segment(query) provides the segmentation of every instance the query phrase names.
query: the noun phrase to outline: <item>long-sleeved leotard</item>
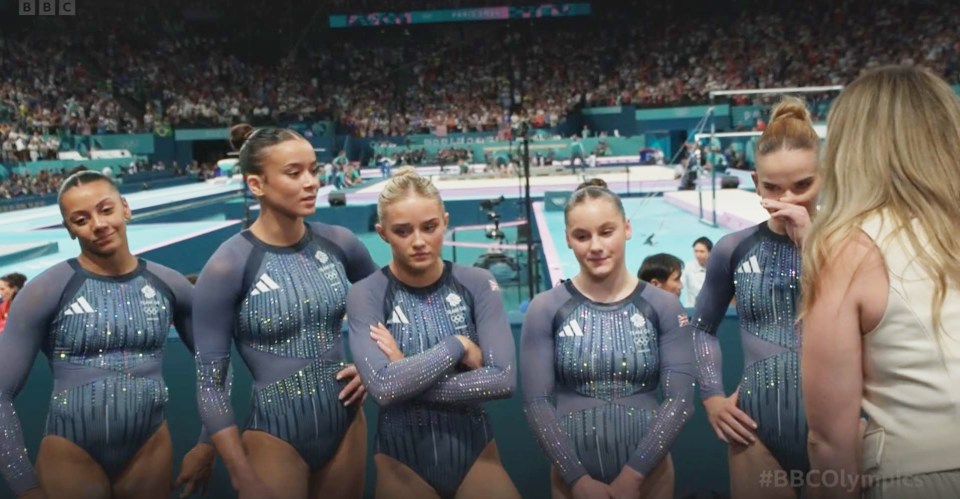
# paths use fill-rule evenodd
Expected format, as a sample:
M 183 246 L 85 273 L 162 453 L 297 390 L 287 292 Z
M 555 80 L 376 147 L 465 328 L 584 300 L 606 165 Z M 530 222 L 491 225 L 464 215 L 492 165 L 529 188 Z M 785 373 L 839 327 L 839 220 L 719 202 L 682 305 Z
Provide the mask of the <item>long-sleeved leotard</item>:
M 487 270 L 446 263 L 442 277 L 433 285 L 423 288 L 405 286 L 385 268 L 359 283 L 351 290 L 348 303 L 351 349 L 366 388 L 381 407 L 377 437 L 377 450 L 412 468 L 443 497 L 452 497 L 476 459 L 493 436 L 481 402 L 511 396 L 516 384 L 514 341 L 497 283 Z M 391 363 L 370 336 L 370 326 L 381 322 L 390 330 L 405 358 Z M 484 362 L 481 369 L 463 371 L 458 368 L 465 349 L 455 335 L 467 336 L 482 349 Z
M 34 471 L 26 452 L 18 419 L 13 406 L 13 399 L 22 387 L 39 350 L 49 359 L 53 375 L 53 389 L 45 434 L 62 437 L 78 445 L 100 464 L 109 477 L 115 478 L 163 422 L 163 410 L 168 397 L 161 371 L 163 351 L 171 325 L 175 326 L 185 345 L 193 350 L 193 339 L 190 331 L 192 286 L 181 274 L 162 266 L 140 259 L 135 271 L 123 276 L 101 276 L 87 272 L 73 259 L 53 266 L 32 281 L 19 293 L 0 343 L 0 460 L 3 476 L 17 494 L 38 486 Z
M 309 222 L 303 240 L 291 247 L 275 247 L 259 241 L 250 231 L 244 231 L 225 242 L 210 259 L 197 281 L 194 322 L 197 333 L 198 400 L 203 421 L 210 435 L 235 424 L 230 404 L 228 374 L 231 341 L 235 341 L 240 354 L 253 375 L 253 409 L 246 428 L 266 432 L 287 442 L 296 449 L 311 469 L 319 469 L 334 455 L 356 412 L 356 407 L 346 408 L 337 397 L 347 380 L 337 381 L 334 375 L 344 367 L 345 352 L 342 337 L 342 325 L 349 285 L 377 270 L 367 250 L 353 234 L 344 228 Z
M 725 236 L 718 242 L 709 258 L 705 282 L 697 301 L 693 324 L 701 390 L 704 398 L 724 394 L 722 382 L 721 354 L 716 333 L 731 300 L 736 298 L 744 357 L 744 371 L 739 387 L 739 407 L 758 424 L 757 435 L 785 470 L 809 471 L 807 452 L 807 427 L 804 413 L 799 371 L 800 327 L 796 320 L 800 304 L 800 249 L 786 236 L 773 233 L 765 222 L 756 226 Z
M 541 294 L 532 301 L 524 322 L 521 344 L 522 379 L 527 419 L 541 446 L 566 483 L 571 485 L 584 474 L 610 484 L 626 465 L 646 476 L 659 464 L 693 411 L 694 371 L 691 331 L 685 314 L 676 296 L 641 282 L 629 297 L 614 303 L 595 303 L 580 293 L 569 280 L 563 285 Z M 664 401 L 658 404 L 656 393 L 658 386 L 663 387 Z

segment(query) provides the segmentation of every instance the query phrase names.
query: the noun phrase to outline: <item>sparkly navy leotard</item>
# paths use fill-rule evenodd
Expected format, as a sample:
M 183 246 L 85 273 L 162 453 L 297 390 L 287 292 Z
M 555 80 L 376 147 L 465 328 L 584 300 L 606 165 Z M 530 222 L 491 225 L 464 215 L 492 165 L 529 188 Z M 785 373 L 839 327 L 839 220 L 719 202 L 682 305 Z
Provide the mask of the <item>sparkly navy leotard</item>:
M 522 378 L 526 412 L 530 426 L 549 459 L 569 486 L 585 475 L 606 483 L 612 482 L 626 465 L 646 476 L 659 464 L 693 411 L 694 371 L 691 330 L 676 296 L 641 282 L 629 297 L 614 303 L 595 303 L 580 293 L 569 280 L 562 285 L 538 295 L 531 303 L 524 322 L 521 344 Z M 663 387 L 664 401 L 658 404 L 656 394 L 657 386 Z
M 240 354 L 253 375 L 253 407 L 246 429 L 265 431 L 293 446 L 312 470 L 322 467 L 333 456 L 355 415 L 358 406 L 346 407 L 337 397 L 347 380 L 337 381 L 334 375 L 344 367 L 345 356 L 341 330 L 349 284 L 374 272 L 376 267 L 365 248 L 353 234 L 344 228 L 309 222 L 303 240 L 291 247 L 275 247 L 259 241 L 250 231 L 244 231 L 225 242 L 210 259 L 197 281 L 194 325 L 197 332 L 198 397 L 201 416 L 210 435 L 235 424 L 230 404 L 228 374 L 231 338 L 235 340 Z
M 386 267 L 351 288 L 348 303 L 351 350 L 362 379 L 370 394 L 381 407 L 377 437 L 377 452 L 388 455 L 414 470 L 444 498 L 453 496 L 476 459 L 494 437 L 481 402 L 511 396 L 516 384 L 514 343 L 499 287 L 489 271 L 445 262 L 444 272 L 438 282 L 424 288 L 412 288 L 398 281 Z M 391 363 L 370 337 L 370 326 L 381 322 L 390 330 L 405 358 Z M 463 372 L 459 365 L 465 349 L 455 335 L 465 335 L 481 348 L 484 360 L 482 368 Z
M 716 332 L 732 298 L 736 297 L 744 356 L 744 370 L 739 389 L 739 407 L 758 424 L 757 435 L 785 470 L 809 471 L 807 454 L 807 428 L 801 391 L 799 367 L 800 327 L 796 320 L 800 302 L 800 249 L 786 236 L 773 233 L 765 223 L 722 237 L 709 257 L 705 282 L 697 301 L 694 317 L 695 343 L 703 398 L 724 394 L 721 375 L 721 354 Z
M 184 277 L 173 270 L 141 259 L 135 271 L 123 276 L 101 276 L 87 272 L 73 259 L 52 267 L 31 281 L 18 295 L 0 342 L 0 469 L 11 488 L 17 495 L 39 485 L 26 452 L 13 400 L 23 384 L 40 349 L 49 360 L 53 375 L 53 392 L 47 419 L 46 434 L 62 437 L 76 444 L 98 462 L 111 479 L 115 478 L 162 423 L 167 394 L 161 371 L 163 351 L 171 325 L 175 326 L 185 345 L 192 350 L 193 342 L 190 327 L 192 287 Z

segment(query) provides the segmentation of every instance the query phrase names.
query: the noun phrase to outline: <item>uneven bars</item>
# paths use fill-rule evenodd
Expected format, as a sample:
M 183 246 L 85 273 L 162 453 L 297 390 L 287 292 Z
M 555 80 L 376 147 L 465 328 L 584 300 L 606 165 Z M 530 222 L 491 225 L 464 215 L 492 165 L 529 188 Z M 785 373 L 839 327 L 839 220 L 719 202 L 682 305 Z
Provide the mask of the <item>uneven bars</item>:
M 728 138 L 751 137 L 760 137 L 763 133 L 759 131 L 747 131 L 745 132 L 728 132 L 706 133 L 697 133 L 694 137 L 697 142 L 705 138 Z M 819 137 L 824 138 L 826 137 L 826 125 L 821 123 L 813 124 L 813 127 Z
M 829 91 L 838 91 L 844 88 L 842 85 L 836 85 L 834 86 L 802 87 L 774 88 L 768 89 L 732 90 L 715 90 L 709 92 L 710 98 L 727 95 L 748 95 L 767 94 L 790 93 L 813 93 Z
M 694 135 L 695 140 L 699 140 L 712 137 L 719 138 L 749 137 L 757 136 L 758 137 L 762 135 L 762 132 L 756 131 L 748 131 L 746 132 L 728 132 L 706 133 L 698 133 Z

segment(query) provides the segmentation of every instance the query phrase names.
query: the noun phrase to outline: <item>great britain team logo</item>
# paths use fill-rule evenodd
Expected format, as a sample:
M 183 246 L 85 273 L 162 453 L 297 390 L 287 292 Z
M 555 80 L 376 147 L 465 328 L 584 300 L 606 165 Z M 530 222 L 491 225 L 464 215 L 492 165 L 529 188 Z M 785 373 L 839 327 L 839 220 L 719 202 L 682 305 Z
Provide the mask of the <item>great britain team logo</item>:
M 466 307 L 463 302 L 463 298 L 459 295 L 457 293 L 451 292 L 444 298 L 447 304 L 446 311 L 448 317 L 453 323 L 455 330 L 461 330 L 467 328 L 466 318 L 467 312 Z
M 340 275 L 338 268 L 334 263 L 335 261 L 331 259 L 329 254 L 322 250 L 317 250 L 314 255 L 314 257 L 320 264 L 320 272 L 330 285 L 336 287 L 340 287 L 341 282 Z
M 321 250 L 318 250 L 314 255 L 317 261 L 318 260 L 321 264 L 325 264 L 328 263 L 329 259 L 329 255 L 325 252 Z
M 640 329 L 644 328 L 646 324 L 646 320 L 644 316 L 639 313 L 636 313 L 631 316 L 631 322 L 634 327 Z
M 154 322 L 159 321 L 160 303 L 156 298 L 157 294 L 156 290 L 150 285 L 144 285 L 140 291 L 144 298 L 141 303 L 141 307 L 146 317 L 146 321 Z
M 649 328 L 647 326 L 648 322 L 644 316 L 638 312 L 635 312 L 630 318 L 630 322 L 632 326 L 630 333 L 635 346 L 640 353 L 647 352 L 650 350 L 650 346 L 651 336 Z

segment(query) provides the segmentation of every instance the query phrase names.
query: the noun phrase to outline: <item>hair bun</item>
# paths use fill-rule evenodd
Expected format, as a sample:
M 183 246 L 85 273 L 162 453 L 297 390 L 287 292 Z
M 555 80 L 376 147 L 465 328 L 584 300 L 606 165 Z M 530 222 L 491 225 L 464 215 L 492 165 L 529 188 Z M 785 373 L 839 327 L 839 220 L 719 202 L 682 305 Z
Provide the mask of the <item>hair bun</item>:
M 607 189 L 609 188 L 607 184 L 602 178 L 596 177 L 585 181 L 578 186 L 575 190 L 576 191 L 589 187 L 597 187 Z
M 812 123 L 811 116 L 804 102 L 798 98 L 794 97 L 786 97 L 774 108 L 771 114 L 770 123 L 785 119 L 796 119 L 808 123 Z
M 254 132 L 255 130 L 250 124 L 242 123 L 233 126 L 230 130 L 230 139 L 229 139 L 231 146 L 235 150 L 239 151 Z
M 396 170 L 393 176 L 396 177 L 402 177 L 406 176 L 411 177 L 419 177 L 419 174 L 414 166 L 407 165 L 400 168 Z

